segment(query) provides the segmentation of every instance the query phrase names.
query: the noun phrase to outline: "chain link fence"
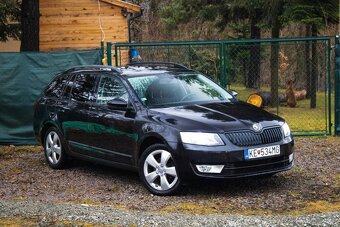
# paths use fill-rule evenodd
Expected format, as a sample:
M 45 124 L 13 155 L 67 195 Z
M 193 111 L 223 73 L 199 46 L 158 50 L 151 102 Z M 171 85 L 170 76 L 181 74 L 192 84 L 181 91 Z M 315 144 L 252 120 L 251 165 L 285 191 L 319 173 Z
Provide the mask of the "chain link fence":
M 330 102 L 329 91 L 330 85 L 329 80 L 330 40 L 302 40 L 292 41 L 288 40 L 284 41 L 266 42 L 262 41 L 243 43 L 234 43 L 226 45 L 226 70 L 229 88 L 239 92 L 241 100 L 247 101 L 250 95 L 255 94 L 261 97 L 262 101 L 261 106 L 268 111 L 276 114 L 284 118 L 289 124 L 295 135 L 330 134 Z
M 118 44 L 114 45 L 114 60 L 113 65 L 122 66 L 134 61 L 151 62 L 173 62 L 181 64 L 187 67 L 201 72 L 211 77 L 218 82 L 222 82 L 220 75 L 223 75 L 222 68 L 223 50 L 220 42 L 179 42 L 177 43 L 148 43 L 128 45 L 124 44 Z M 131 52 L 138 50 L 138 57 L 131 57 Z
M 289 123 L 294 135 L 323 135 L 331 133 L 331 101 L 334 96 L 331 92 L 330 65 L 331 43 L 329 37 L 320 37 L 318 38 L 305 38 L 266 40 L 245 40 L 229 41 L 195 42 L 149 43 L 136 43 L 130 44 L 122 43 L 114 44 L 108 43 L 108 63 L 118 66 L 123 66 L 132 61 L 153 62 L 176 62 L 203 73 L 209 76 L 224 87 L 237 91 L 239 100 L 246 101 L 255 96 L 262 102 L 257 104 L 266 110 L 282 117 Z

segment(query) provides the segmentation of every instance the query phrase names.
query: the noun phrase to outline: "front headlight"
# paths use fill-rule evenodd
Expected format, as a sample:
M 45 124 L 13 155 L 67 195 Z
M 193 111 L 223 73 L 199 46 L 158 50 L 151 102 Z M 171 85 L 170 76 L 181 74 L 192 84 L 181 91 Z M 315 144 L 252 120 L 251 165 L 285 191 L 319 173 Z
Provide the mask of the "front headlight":
M 284 136 L 287 137 L 291 135 L 291 132 L 289 127 L 287 123 L 285 123 L 282 125 L 283 133 L 284 131 Z
M 191 132 L 180 132 L 181 139 L 183 143 L 188 144 L 200 145 L 207 146 L 219 146 L 224 145 L 224 144 L 219 135 L 215 133 L 209 133 Z

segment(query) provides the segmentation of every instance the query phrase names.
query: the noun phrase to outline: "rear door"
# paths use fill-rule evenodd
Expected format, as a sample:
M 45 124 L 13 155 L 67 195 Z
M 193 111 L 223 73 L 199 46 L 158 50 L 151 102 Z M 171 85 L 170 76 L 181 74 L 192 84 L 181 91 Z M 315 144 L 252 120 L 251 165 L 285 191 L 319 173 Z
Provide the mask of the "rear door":
M 70 146 L 72 151 L 88 155 L 90 150 L 89 145 L 89 141 L 91 138 L 89 130 L 88 119 L 88 114 L 92 104 L 95 102 L 95 97 L 94 93 L 96 88 L 97 81 L 97 77 L 95 73 L 87 72 L 80 72 L 72 75 L 72 79 L 66 84 L 64 91 L 63 98 L 59 102 L 58 108 L 59 118 L 66 140 Z
M 45 90 L 43 95 L 37 101 L 35 105 L 33 126 L 35 135 L 37 136 L 44 125 L 47 122 L 53 121 L 59 123 L 56 121 L 57 111 L 57 106 L 62 94 L 64 87 L 68 80 L 70 76 L 69 74 L 61 74 L 54 79 L 48 86 Z

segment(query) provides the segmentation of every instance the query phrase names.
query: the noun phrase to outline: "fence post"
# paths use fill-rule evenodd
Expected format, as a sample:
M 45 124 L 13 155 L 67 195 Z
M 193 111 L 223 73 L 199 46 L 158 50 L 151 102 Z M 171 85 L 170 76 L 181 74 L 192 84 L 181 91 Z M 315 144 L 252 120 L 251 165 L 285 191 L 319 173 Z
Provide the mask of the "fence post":
M 103 64 L 103 61 L 105 53 L 104 47 L 104 43 L 105 42 L 101 41 L 100 46 L 100 56 L 101 60 L 100 58 L 100 64 L 104 65 Z
M 334 87 L 335 103 L 334 107 L 335 119 L 335 129 L 334 131 L 336 136 L 340 136 L 340 50 L 339 35 L 335 36 L 335 49 L 334 47 L 335 53 L 335 79 Z
M 219 61 L 220 65 L 219 70 L 220 68 L 219 79 L 222 86 L 223 74 L 224 74 L 223 71 L 223 57 L 224 59 L 223 50 L 223 45 L 222 41 L 219 45 Z
M 330 39 L 327 41 L 328 45 L 327 59 L 328 63 L 327 70 L 328 84 L 327 88 L 328 92 L 328 120 L 328 134 L 331 135 L 332 133 L 332 116 L 331 111 L 332 113 L 331 105 L 332 107 L 331 95 L 331 91 L 332 87 L 331 82 L 331 53 L 332 49 L 331 44 L 331 39 Z
M 107 42 L 107 59 L 108 65 L 112 66 L 112 52 L 111 54 L 112 43 L 111 42 Z
M 223 55 L 222 59 L 223 63 L 222 62 L 223 66 L 222 80 L 221 83 L 222 87 L 225 88 L 226 86 L 226 78 L 227 64 L 226 57 L 227 59 L 226 49 L 226 45 L 223 41 L 222 44 L 222 55 L 223 53 L 222 57 Z

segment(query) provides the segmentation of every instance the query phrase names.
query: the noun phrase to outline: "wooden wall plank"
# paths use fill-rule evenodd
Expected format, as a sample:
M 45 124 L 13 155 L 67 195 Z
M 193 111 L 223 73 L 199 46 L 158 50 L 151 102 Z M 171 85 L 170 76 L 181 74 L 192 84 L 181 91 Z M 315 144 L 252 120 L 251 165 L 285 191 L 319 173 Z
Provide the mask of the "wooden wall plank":
M 88 17 L 90 18 L 61 18 L 63 19 L 53 18 L 47 19 L 41 18 L 40 23 L 41 26 L 48 25 L 46 26 L 55 25 L 90 25 L 99 24 L 99 22 L 98 18 L 92 18 Z M 102 18 L 101 21 L 102 24 L 107 24 L 122 25 L 127 24 L 127 22 L 119 18 L 111 17 L 113 18 Z
M 41 9 L 40 12 L 41 16 L 79 16 L 86 15 L 84 16 L 92 15 L 96 16 L 100 14 L 101 15 L 105 15 L 103 16 L 110 15 L 108 16 L 122 15 L 122 13 L 120 9 L 102 9 L 99 14 L 98 8 L 89 9 L 83 10 L 85 9 L 79 9 L 61 8 L 48 8 L 44 9 Z
M 45 30 L 41 32 L 40 33 L 41 36 L 64 36 L 66 37 L 80 35 L 78 36 L 97 34 L 99 31 L 101 34 L 101 31 L 99 27 L 85 28 L 80 30 L 70 27 L 69 29 L 57 30 Z M 119 35 L 119 33 L 123 33 L 127 34 L 127 27 L 106 27 L 108 28 L 104 28 L 105 33 L 116 35 Z
M 99 15 L 97 0 L 79 0 L 75 1 L 69 0 L 61 0 L 57 1 L 53 0 L 40 0 L 40 11 L 41 15 L 40 20 L 40 50 L 44 51 L 68 49 L 86 49 L 99 47 L 102 36 L 99 24 Z M 128 37 L 127 18 L 122 15 L 121 8 L 113 5 L 101 2 L 101 18 L 102 26 L 105 32 L 106 37 L 105 41 L 116 42 L 128 42 Z

